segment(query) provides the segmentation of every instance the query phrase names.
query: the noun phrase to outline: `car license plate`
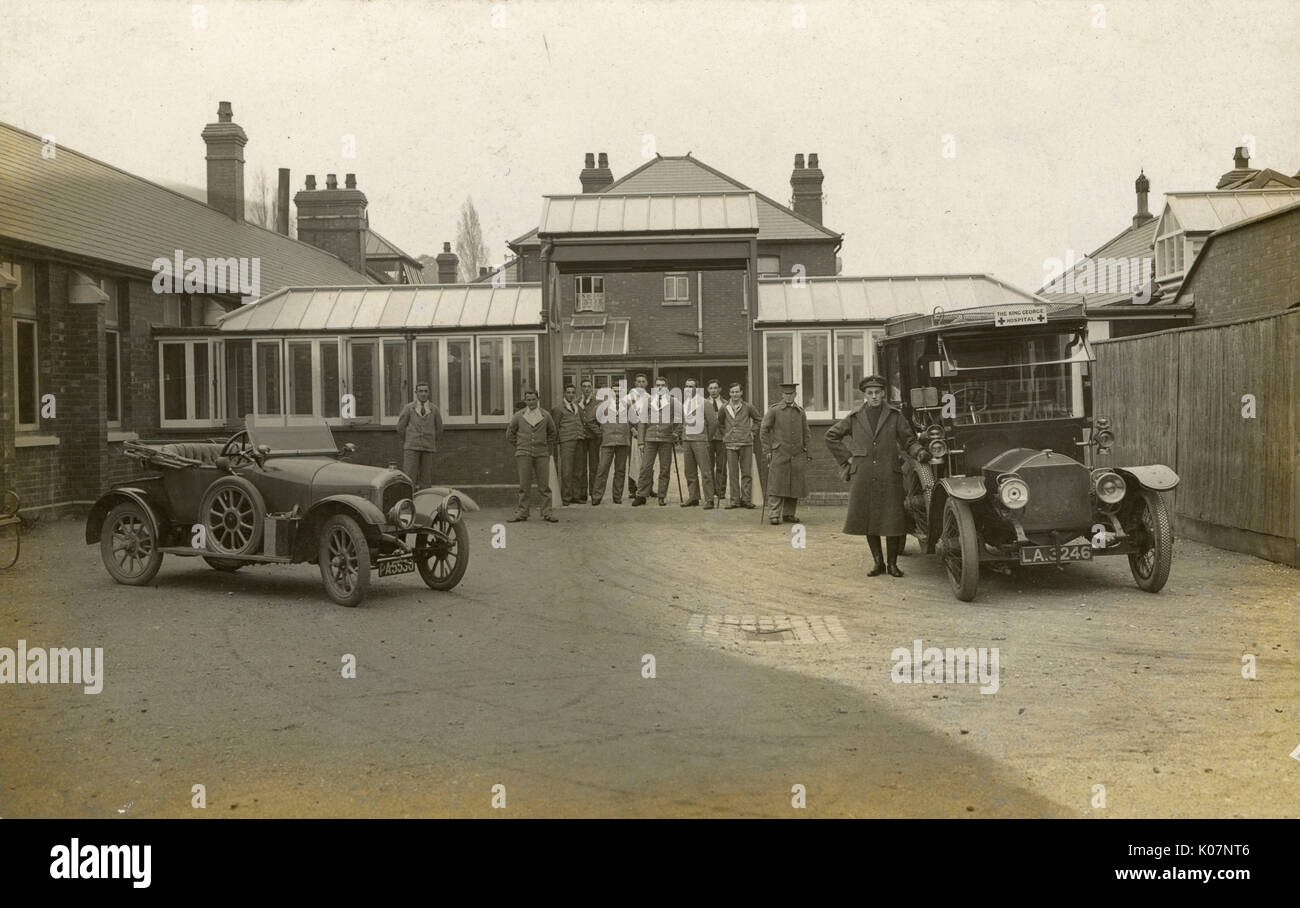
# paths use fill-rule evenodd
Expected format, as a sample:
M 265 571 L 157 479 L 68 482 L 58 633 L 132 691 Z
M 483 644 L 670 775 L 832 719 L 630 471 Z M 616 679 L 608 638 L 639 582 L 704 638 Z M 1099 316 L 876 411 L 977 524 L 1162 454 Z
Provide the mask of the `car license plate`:
M 1052 564 L 1074 561 L 1091 560 L 1093 554 L 1090 544 L 1068 544 L 1059 546 L 1041 546 L 1023 547 L 1019 551 L 1021 565 Z
M 415 568 L 413 557 L 409 555 L 403 555 L 391 559 L 383 560 L 378 563 L 378 576 L 384 577 L 413 572 Z

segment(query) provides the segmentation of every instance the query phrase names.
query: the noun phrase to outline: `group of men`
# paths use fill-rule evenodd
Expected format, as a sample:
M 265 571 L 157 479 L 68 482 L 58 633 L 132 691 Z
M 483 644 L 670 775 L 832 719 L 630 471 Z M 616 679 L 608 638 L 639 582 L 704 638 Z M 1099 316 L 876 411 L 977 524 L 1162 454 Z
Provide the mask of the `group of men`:
M 651 393 L 644 373 L 637 374 L 624 402 L 595 394 L 591 380 L 564 387 L 564 401 L 551 412 L 541 408 L 536 390 L 524 391 L 524 405 L 510 420 L 506 436 L 513 449 L 519 482 L 518 505 L 510 523 L 529 519 L 532 487 L 538 487 L 542 519 L 555 523 L 549 479 L 551 451 L 557 451 L 563 505 L 601 502 L 613 468 L 612 500 L 619 505 L 626 495 L 636 507 L 653 498 L 666 507 L 676 448 L 683 445 L 687 493 L 682 507 L 753 508 L 750 466 L 757 447 L 767 464 L 766 515 L 769 524 L 795 523 L 798 499 L 807 495 L 806 464 L 812 460 L 808 419 L 796 399 L 797 383 L 781 383 L 782 400 L 762 414 L 744 398 L 741 383 L 731 383 L 727 400 L 722 398 L 720 382 L 710 380 L 703 395 L 689 378 L 683 396 L 669 394 L 666 378 L 657 378 Z M 874 561 L 868 576 L 904 576 L 896 564 L 906 531 L 903 484 L 903 455 L 925 464 L 930 458 L 898 406 L 885 402 L 885 379 L 875 374 L 861 379 L 864 404 L 825 433 L 826 445 L 840 466 L 840 477 L 851 484 L 844 533 L 866 536 Z M 418 489 L 432 484 L 432 458 L 443 423 L 438 408 L 429 402 L 429 386 L 421 382 L 397 420 L 406 470 Z

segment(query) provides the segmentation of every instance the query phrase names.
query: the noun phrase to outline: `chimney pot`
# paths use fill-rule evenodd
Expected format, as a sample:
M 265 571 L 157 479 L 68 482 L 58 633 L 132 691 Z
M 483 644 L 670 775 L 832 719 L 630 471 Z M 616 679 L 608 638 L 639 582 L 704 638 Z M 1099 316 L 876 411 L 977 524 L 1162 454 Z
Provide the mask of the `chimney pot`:
M 1249 155 L 1247 146 L 1239 146 L 1235 148 L 1234 157 L 1234 165 L 1236 169 L 1244 170 L 1249 168 Z
M 316 179 L 315 175 L 307 174 L 305 182 L 305 189 L 310 191 L 317 189 Z
M 328 173 L 326 180 L 326 190 L 336 190 L 338 187 L 336 174 Z
M 289 200 L 291 189 L 291 177 L 289 168 L 278 168 L 278 179 L 275 214 L 275 230 L 283 236 L 289 236 Z
M 480 266 L 479 271 L 479 276 L 485 276 L 488 272 L 488 268 L 484 266 Z
M 220 101 L 218 109 L 218 121 L 222 123 L 229 123 L 233 121 L 233 112 L 231 102 L 227 101 Z
M 586 153 L 584 159 L 584 168 L 591 169 L 595 167 L 595 155 L 592 153 Z
M 598 165 L 600 169 L 608 169 L 608 158 L 607 153 L 601 152 L 598 156 Z
M 802 169 L 805 167 L 804 158 L 804 154 L 798 152 L 795 156 L 794 168 L 798 169 Z
M 810 153 L 808 156 L 808 168 L 813 169 L 819 168 L 818 153 Z
M 1153 219 L 1148 209 L 1149 180 L 1145 176 L 1144 171 L 1140 171 L 1140 174 L 1135 183 L 1137 199 L 1137 211 L 1132 220 L 1133 226 L 1138 226 Z
M 350 189 L 356 189 L 356 175 L 353 173 L 349 173 L 345 175 L 345 188 Z
M 451 250 L 451 246 L 450 242 L 443 242 L 443 252 L 448 254 Z

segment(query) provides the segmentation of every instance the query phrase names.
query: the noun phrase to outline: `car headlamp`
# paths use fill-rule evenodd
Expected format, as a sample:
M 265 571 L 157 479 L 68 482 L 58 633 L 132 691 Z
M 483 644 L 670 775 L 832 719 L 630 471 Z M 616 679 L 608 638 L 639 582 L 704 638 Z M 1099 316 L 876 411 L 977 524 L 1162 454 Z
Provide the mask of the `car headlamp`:
M 1097 417 L 1094 422 L 1094 433 L 1093 437 L 1094 441 L 1099 448 L 1106 449 L 1112 446 L 1115 437 L 1110 425 L 1110 420 L 1105 417 Z
M 461 502 L 457 496 L 451 495 L 443 502 L 443 510 L 449 522 L 454 524 L 460 520 L 462 509 Z
M 408 529 L 414 525 L 416 518 L 416 510 L 413 501 L 409 498 L 404 498 L 397 502 L 390 510 L 388 516 L 389 522 L 402 529 Z
M 1029 489 L 1027 483 L 1019 477 L 1014 475 L 1004 476 L 1000 481 L 998 492 L 999 500 L 1004 507 L 1014 510 L 1022 509 L 1027 505 L 1029 498 Z
M 945 442 L 940 439 L 934 439 L 928 445 L 928 450 L 932 458 L 941 458 L 945 456 L 948 450 Z
M 1093 483 L 1094 493 L 1099 501 L 1107 505 L 1115 505 L 1124 499 L 1126 492 L 1126 484 L 1122 477 L 1113 471 L 1099 471 L 1093 474 Z

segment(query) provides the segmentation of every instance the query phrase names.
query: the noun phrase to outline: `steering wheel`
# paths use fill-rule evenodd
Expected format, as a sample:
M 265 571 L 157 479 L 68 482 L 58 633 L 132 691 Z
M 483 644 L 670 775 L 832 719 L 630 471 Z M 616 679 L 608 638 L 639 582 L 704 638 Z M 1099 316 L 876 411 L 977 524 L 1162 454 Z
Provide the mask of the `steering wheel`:
M 988 389 L 980 385 L 968 385 L 952 390 L 953 398 L 957 399 L 958 395 L 969 394 L 973 398 L 967 405 L 975 412 L 983 412 L 988 409 L 989 401 Z
M 219 453 L 220 456 L 229 458 L 232 469 L 236 467 L 255 462 L 256 458 L 253 455 L 247 429 L 245 428 L 231 436 L 224 444 Z

